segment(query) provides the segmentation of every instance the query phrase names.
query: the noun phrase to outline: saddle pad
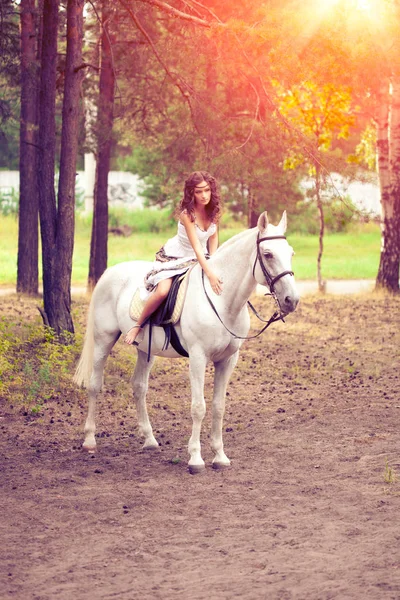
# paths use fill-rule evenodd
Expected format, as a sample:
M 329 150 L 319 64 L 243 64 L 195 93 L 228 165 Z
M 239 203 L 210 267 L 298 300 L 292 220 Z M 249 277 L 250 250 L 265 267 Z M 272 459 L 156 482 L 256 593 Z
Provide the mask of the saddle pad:
M 186 293 L 190 270 L 182 274 L 179 278 L 180 284 L 175 304 L 171 317 L 167 322 L 174 324 L 178 322 L 180 318 Z M 141 299 L 139 287 L 138 287 L 133 296 L 130 307 L 129 313 L 131 318 L 136 321 L 138 320 L 140 316 L 146 301 Z

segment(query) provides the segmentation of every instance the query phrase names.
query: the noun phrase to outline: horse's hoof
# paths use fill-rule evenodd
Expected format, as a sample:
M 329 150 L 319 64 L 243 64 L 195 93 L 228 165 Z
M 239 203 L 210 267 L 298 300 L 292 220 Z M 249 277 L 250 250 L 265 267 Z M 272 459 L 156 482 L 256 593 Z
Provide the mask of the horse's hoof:
M 190 474 L 195 475 L 195 474 L 199 474 L 205 471 L 205 467 L 204 463 L 203 465 L 199 464 L 201 465 L 188 465 L 188 467 Z
M 96 451 L 96 446 L 83 444 L 81 449 L 89 453 L 90 454 L 94 454 Z
M 216 470 L 221 470 L 228 469 L 231 467 L 231 463 L 229 462 L 226 463 L 222 462 L 213 462 L 212 464 L 212 468 Z
M 152 443 L 154 444 L 147 444 L 149 445 L 144 444 L 142 447 L 142 451 L 146 452 L 150 452 L 159 451 L 160 449 L 160 448 L 157 442 L 156 444 Z

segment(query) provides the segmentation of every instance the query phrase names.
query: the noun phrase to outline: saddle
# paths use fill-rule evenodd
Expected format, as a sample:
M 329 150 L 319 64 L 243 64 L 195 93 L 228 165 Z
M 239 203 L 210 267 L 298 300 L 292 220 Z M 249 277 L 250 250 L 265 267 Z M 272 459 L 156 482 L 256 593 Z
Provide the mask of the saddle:
M 143 325 L 148 324 L 149 330 L 148 361 L 150 358 L 151 350 L 152 326 L 159 326 L 163 327 L 165 334 L 165 342 L 162 350 L 167 349 L 170 343 L 175 350 L 183 356 L 188 357 L 188 354 L 181 344 L 174 326 L 179 320 L 181 315 L 186 294 L 189 277 L 190 268 L 184 273 L 173 277 L 171 288 L 167 297 L 160 306 L 149 318 Z M 142 311 L 145 302 L 140 298 L 140 289 L 137 289 L 132 299 L 129 312 L 131 318 L 136 321 L 138 320 Z

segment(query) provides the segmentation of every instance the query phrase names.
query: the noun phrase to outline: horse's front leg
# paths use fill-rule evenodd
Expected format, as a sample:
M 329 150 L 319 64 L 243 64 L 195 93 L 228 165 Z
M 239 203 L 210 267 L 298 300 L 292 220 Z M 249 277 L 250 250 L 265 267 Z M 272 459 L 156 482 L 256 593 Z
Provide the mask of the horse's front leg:
M 225 454 L 224 450 L 222 434 L 223 421 L 225 409 L 226 388 L 233 370 L 238 360 L 239 351 L 226 360 L 214 363 L 215 368 L 214 383 L 214 390 L 212 408 L 212 419 L 211 444 L 215 454 L 212 465 L 216 470 L 230 466 L 230 461 Z
M 147 361 L 147 354 L 139 350 L 135 370 L 132 379 L 132 385 L 134 397 L 136 404 L 139 428 L 139 432 L 144 436 L 144 441 L 143 450 L 150 450 L 160 447 L 153 434 L 152 427 L 148 415 L 146 404 L 146 398 L 148 387 L 149 375 L 154 361 L 154 357 L 150 357 L 150 362 Z
M 201 455 L 201 445 L 200 440 L 201 426 L 205 415 L 206 409 L 204 394 L 204 388 L 205 370 L 207 361 L 205 355 L 200 351 L 195 351 L 190 354 L 190 366 L 189 371 L 191 384 L 192 404 L 191 402 L 192 428 L 192 434 L 189 441 L 188 448 L 190 457 L 188 465 L 191 474 L 195 474 L 204 470 L 205 464 Z
M 85 423 L 84 430 L 85 438 L 82 447 L 89 452 L 92 453 L 96 450 L 95 427 L 96 406 L 97 396 L 102 387 L 103 381 L 103 375 L 105 363 L 108 356 L 118 337 L 115 332 L 110 334 L 104 334 L 96 339 L 93 354 L 93 367 L 88 390 L 88 414 Z

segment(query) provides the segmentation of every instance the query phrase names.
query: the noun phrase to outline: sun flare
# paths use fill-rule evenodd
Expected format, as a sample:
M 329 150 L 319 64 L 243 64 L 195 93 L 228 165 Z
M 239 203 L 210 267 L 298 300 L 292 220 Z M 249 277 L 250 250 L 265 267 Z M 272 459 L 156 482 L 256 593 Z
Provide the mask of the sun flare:
M 375 20 L 380 21 L 381 12 L 379 9 L 379 1 L 375 0 L 324 0 L 318 2 L 319 10 L 320 14 L 327 16 L 335 13 L 336 8 L 340 8 L 352 21 L 361 23 Z
M 356 4 L 356 8 L 361 11 L 365 11 L 368 12 L 372 10 L 372 5 L 370 1 L 371 0 L 357 0 Z

